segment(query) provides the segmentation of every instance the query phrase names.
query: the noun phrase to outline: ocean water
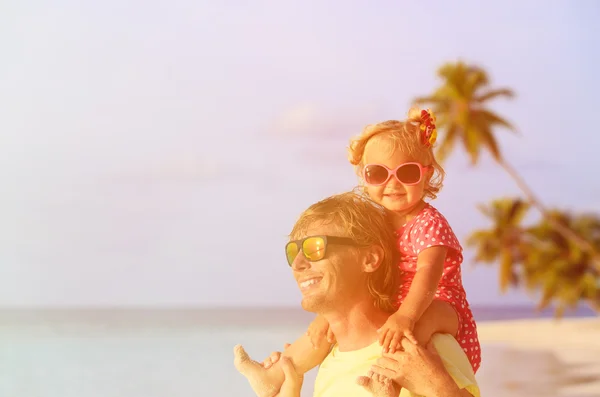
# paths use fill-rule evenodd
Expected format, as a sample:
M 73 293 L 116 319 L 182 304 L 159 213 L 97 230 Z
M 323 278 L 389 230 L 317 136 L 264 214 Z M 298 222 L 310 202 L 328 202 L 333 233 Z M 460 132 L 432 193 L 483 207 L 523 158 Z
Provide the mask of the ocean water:
M 274 350 L 280 350 L 285 342 L 289 342 L 302 333 L 311 318 L 309 314 L 293 309 L 129 310 L 107 310 L 0 310 L 0 397 L 146 397 L 253 396 L 244 378 L 236 372 L 233 366 L 232 347 L 239 343 L 244 345 L 253 358 L 261 360 Z M 551 312 L 536 314 L 529 308 L 505 308 L 475 308 L 475 316 L 480 321 L 550 316 Z M 306 376 L 303 396 L 311 396 L 315 372 Z M 593 316 L 592 312 L 583 308 L 567 314 L 569 316 Z M 484 344 L 483 349 L 483 366 L 486 360 Z

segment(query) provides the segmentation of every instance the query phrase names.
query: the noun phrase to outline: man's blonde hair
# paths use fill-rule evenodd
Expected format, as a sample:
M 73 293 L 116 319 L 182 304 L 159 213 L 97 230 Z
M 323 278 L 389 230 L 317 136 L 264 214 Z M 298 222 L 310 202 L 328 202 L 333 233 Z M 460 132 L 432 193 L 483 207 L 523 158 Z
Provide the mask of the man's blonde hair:
M 384 255 L 378 270 L 367 274 L 369 291 L 374 299 L 375 306 L 387 312 L 392 312 L 396 310 L 396 295 L 399 278 L 399 270 L 398 265 L 399 253 L 396 247 L 397 238 L 384 208 L 359 191 L 352 191 L 329 197 L 312 205 L 300 215 L 290 234 L 290 239 L 297 239 L 304 236 L 308 229 L 318 223 L 323 224 L 331 224 L 338 228 L 343 237 L 348 237 L 354 240 L 358 246 L 367 247 L 376 245 L 382 247 Z
M 351 140 L 348 150 L 350 163 L 354 165 L 357 175 L 362 179 L 362 172 L 365 165 L 364 153 L 367 147 L 376 144 L 391 155 L 394 151 L 398 150 L 425 166 L 432 166 L 434 171 L 430 179 L 426 181 L 425 190 L 425 197 L 435 199 L 442 186 L 445 173 L 442 167 L 436 160 L 432 148 L 424 145 L 422 141 L 422 133 L 420 129 L 421 119 L 421 110 L 417 108 L 410 108 L 407 121 L 391 120 L 372 125 L 368 125 L 359 136 Z

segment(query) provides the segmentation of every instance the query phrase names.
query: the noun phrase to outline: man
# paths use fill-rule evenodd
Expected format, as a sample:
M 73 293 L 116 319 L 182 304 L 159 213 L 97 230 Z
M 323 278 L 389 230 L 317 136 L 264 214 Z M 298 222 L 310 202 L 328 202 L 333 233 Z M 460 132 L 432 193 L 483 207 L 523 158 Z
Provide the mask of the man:
M 470 363 L 455 339 L 449 335 L 435 335 L 427 347 L 416 346 L 406 340 L 402 341 L 403 351 L 382 357 L 377 332 L 393 311 L 398 276 L 396 238 L 387 220 L 384 209 L 360 194 L 350 192 L 327 198 L 311 206 L 302 214 L 292 230 L 286 250 L 294 276 L 302 293 L 302 306 L 305 310 L 319 314 L 326 319 L 336 339 L 336 345 L 330 350 L 320 366 L 315 383 L 314 397 L 367 397 L 372 395 L 397 396 L 423 395 L 430 397 L 480 396 Z M 251 361 L 240 346 L 236 348 L 236 366 L 248 379 L 259 397 L 272 396 L 277 389 L 280 397 L 297 397 L 299 383 L 289 379 L 289 374 L 299 375 L 289 369 L 295 367 L 301 375 L 317 363 L 291 363 L 286 359 L 282 368 L 286 385 L 297 385 L 284 392 L 281 382 L 265 385 L 260 370 L 265 370 L 257 363 Z M 393 378 L 403 389 L 381 389 L 390 383 L 382 377 Z M 283 355 L 289 356 L 287 349 Z

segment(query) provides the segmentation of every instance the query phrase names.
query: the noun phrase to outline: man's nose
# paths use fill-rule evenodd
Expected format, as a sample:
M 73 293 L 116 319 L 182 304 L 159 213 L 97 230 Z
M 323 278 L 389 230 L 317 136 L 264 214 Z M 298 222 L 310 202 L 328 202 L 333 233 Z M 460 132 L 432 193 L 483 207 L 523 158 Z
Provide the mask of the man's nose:
M 310 263 L 302 253 L 300 252 L 294 259 L 291 266 L 294 271 L 301 271 L 305 270 L 310 267 Z

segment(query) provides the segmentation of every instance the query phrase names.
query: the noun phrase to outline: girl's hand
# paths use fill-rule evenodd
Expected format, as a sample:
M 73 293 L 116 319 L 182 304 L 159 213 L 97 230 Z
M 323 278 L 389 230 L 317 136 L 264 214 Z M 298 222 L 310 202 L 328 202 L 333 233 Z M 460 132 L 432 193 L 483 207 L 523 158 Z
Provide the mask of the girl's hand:
M 377 331 L 380 335 L 379 340 L 380 345 L 382 345 L 384 353 L 393 353 L 399 349 L 402 338 L 405 337 L 414 344 L 418 344 L 413 332 L 414 326 L 414 320 L 397 312 L 391 315 L 383 326 Z
M 322 316 L 318 315 L 313 321 L 310 325 L 306 334 L 306 335 L 310 337 L 311 343 L 314 349 L 317 349 L 321 344 L 325 338 L 330 344 L 335 342 L 335 337 L 329 326 L 328 322 Z

